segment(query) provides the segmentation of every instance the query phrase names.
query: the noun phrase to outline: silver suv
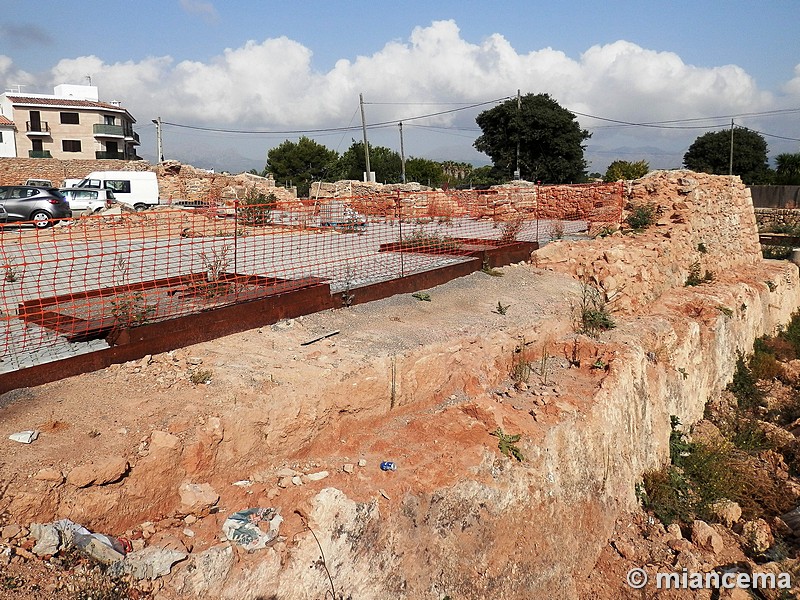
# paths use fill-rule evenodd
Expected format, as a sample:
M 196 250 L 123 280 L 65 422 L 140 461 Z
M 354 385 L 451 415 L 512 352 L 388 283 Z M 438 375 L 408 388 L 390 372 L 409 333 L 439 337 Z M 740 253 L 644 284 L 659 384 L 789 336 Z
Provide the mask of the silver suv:
M 69 204 L 59 190 L 51 187 L 23 186 L 0 186 L 0 204 L 5 209 L 5 214 L 0 210 L 0 218 L 5 222 L 31 221 L 38 229 L 43 229 L 55 224 L 58 220 L 71 218 L 72 214 Z

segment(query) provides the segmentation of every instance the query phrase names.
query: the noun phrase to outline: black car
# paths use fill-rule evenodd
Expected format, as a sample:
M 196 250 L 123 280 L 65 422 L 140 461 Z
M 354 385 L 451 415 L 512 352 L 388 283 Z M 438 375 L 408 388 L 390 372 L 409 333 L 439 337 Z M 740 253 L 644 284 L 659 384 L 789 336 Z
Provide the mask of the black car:
M 0 204 L 5 210 L 0 212 L 0 218 L 5 222 L 31 221 L 38 228 L 43 229 L 54 224 L 59 220 L 71 218 L 72 214 L 68 201 L 56 188 L 32 186 L 0 186 Z

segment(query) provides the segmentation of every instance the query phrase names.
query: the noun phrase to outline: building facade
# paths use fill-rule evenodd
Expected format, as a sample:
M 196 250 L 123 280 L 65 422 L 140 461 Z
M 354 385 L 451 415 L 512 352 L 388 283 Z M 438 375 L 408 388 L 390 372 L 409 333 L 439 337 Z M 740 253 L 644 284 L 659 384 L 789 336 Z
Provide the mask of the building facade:
M 135 120 L 130 113 L 116 102 L 100 102 L 97 86 L 71 85 L 64 84 L 54 87 L 54 95 L 25 94 L 17 92 L 6 92 L 0 96 L 0 133 L 4 136 L 0 146 L 0 156 L 14 156 L 24 158 L 90 159 L 109 159 L 136 160 L 139 137 L 133 130 Z M 2 154 L 9 149 L 4 144 L 8 129 L 3 127 L 3 118 L 12 123 L 14 155 Z

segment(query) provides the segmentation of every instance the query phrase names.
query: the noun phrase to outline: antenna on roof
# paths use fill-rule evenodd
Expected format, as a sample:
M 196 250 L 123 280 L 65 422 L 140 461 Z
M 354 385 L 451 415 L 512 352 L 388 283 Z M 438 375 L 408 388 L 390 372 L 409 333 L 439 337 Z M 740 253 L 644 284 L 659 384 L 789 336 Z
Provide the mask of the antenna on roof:
M 86 75 L 85 77 L 88 81 L 88 85 L 91 86 L 92 84 L 92 80 L 91 75 Z
M 20 89 L 27 86 L 23 85 L 17 84 L 13 84 L 6 90 L 10 92 L 22 93 L 22 89 Z M 16 90 L 14 89 L 12 88 L 16 88 Z

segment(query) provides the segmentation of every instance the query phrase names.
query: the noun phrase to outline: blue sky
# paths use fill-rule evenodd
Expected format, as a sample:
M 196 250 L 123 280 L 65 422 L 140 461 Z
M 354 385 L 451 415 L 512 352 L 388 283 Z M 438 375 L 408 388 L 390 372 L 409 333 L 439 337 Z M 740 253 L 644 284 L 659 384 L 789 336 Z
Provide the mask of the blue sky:
M 357 126 L 358 93 L 364 93 L 368 123 L 397 120 L 523 93 L 548 93 L 568 109 L 587 115 L 635 123 L 673 121 L 704 117 L 721 117 L 678 125 L 712 129 L 630 127 L 579 115 L 579 121 L 594 134 L 586 145 L 591 170 L 603 170 L 612 159 L 647 159 L 654 168 L 677 168 L 689 144 L 704 131 L 720 129 L 731 120 L 762 132 L 800 140 L 800 112 L 764 114 L 775 110 L 800 109 L 800 42 L 796 30 L 800 9 L 798 0 L 659 2 L 613 0 L 581 3 L 439 1 L 435 2 L 216 2 L 212 0 L 64 1 L 6 0 L 0 21 L 0 86 L 22 85 L 25 93 L 50 93 L 57 83 L 85 83 L 89 75 L 105 100 L 120 100 L 138 120 L 143 156 L 154 159 L 154 128 L 150 121 L 157 116 L 170 123 L 220 129 L 276 132 Z M 199 165 L 236 169 L 262 166 L 268 149 L 297 134 L 231 134 L 164 126 L 166 156 Z M 487 106 L 413 122 L 404 130 L 407 155 L 485 162 L 486 157 L 474 151 L 475 114 Z M 314 134 L 316 140 L 342 152 L 360 132 Z M 396 127 L 371 130 L 370 142 L 400 149 Z M 800 151 L 800 142 L 766 136 L 772 154 Z

